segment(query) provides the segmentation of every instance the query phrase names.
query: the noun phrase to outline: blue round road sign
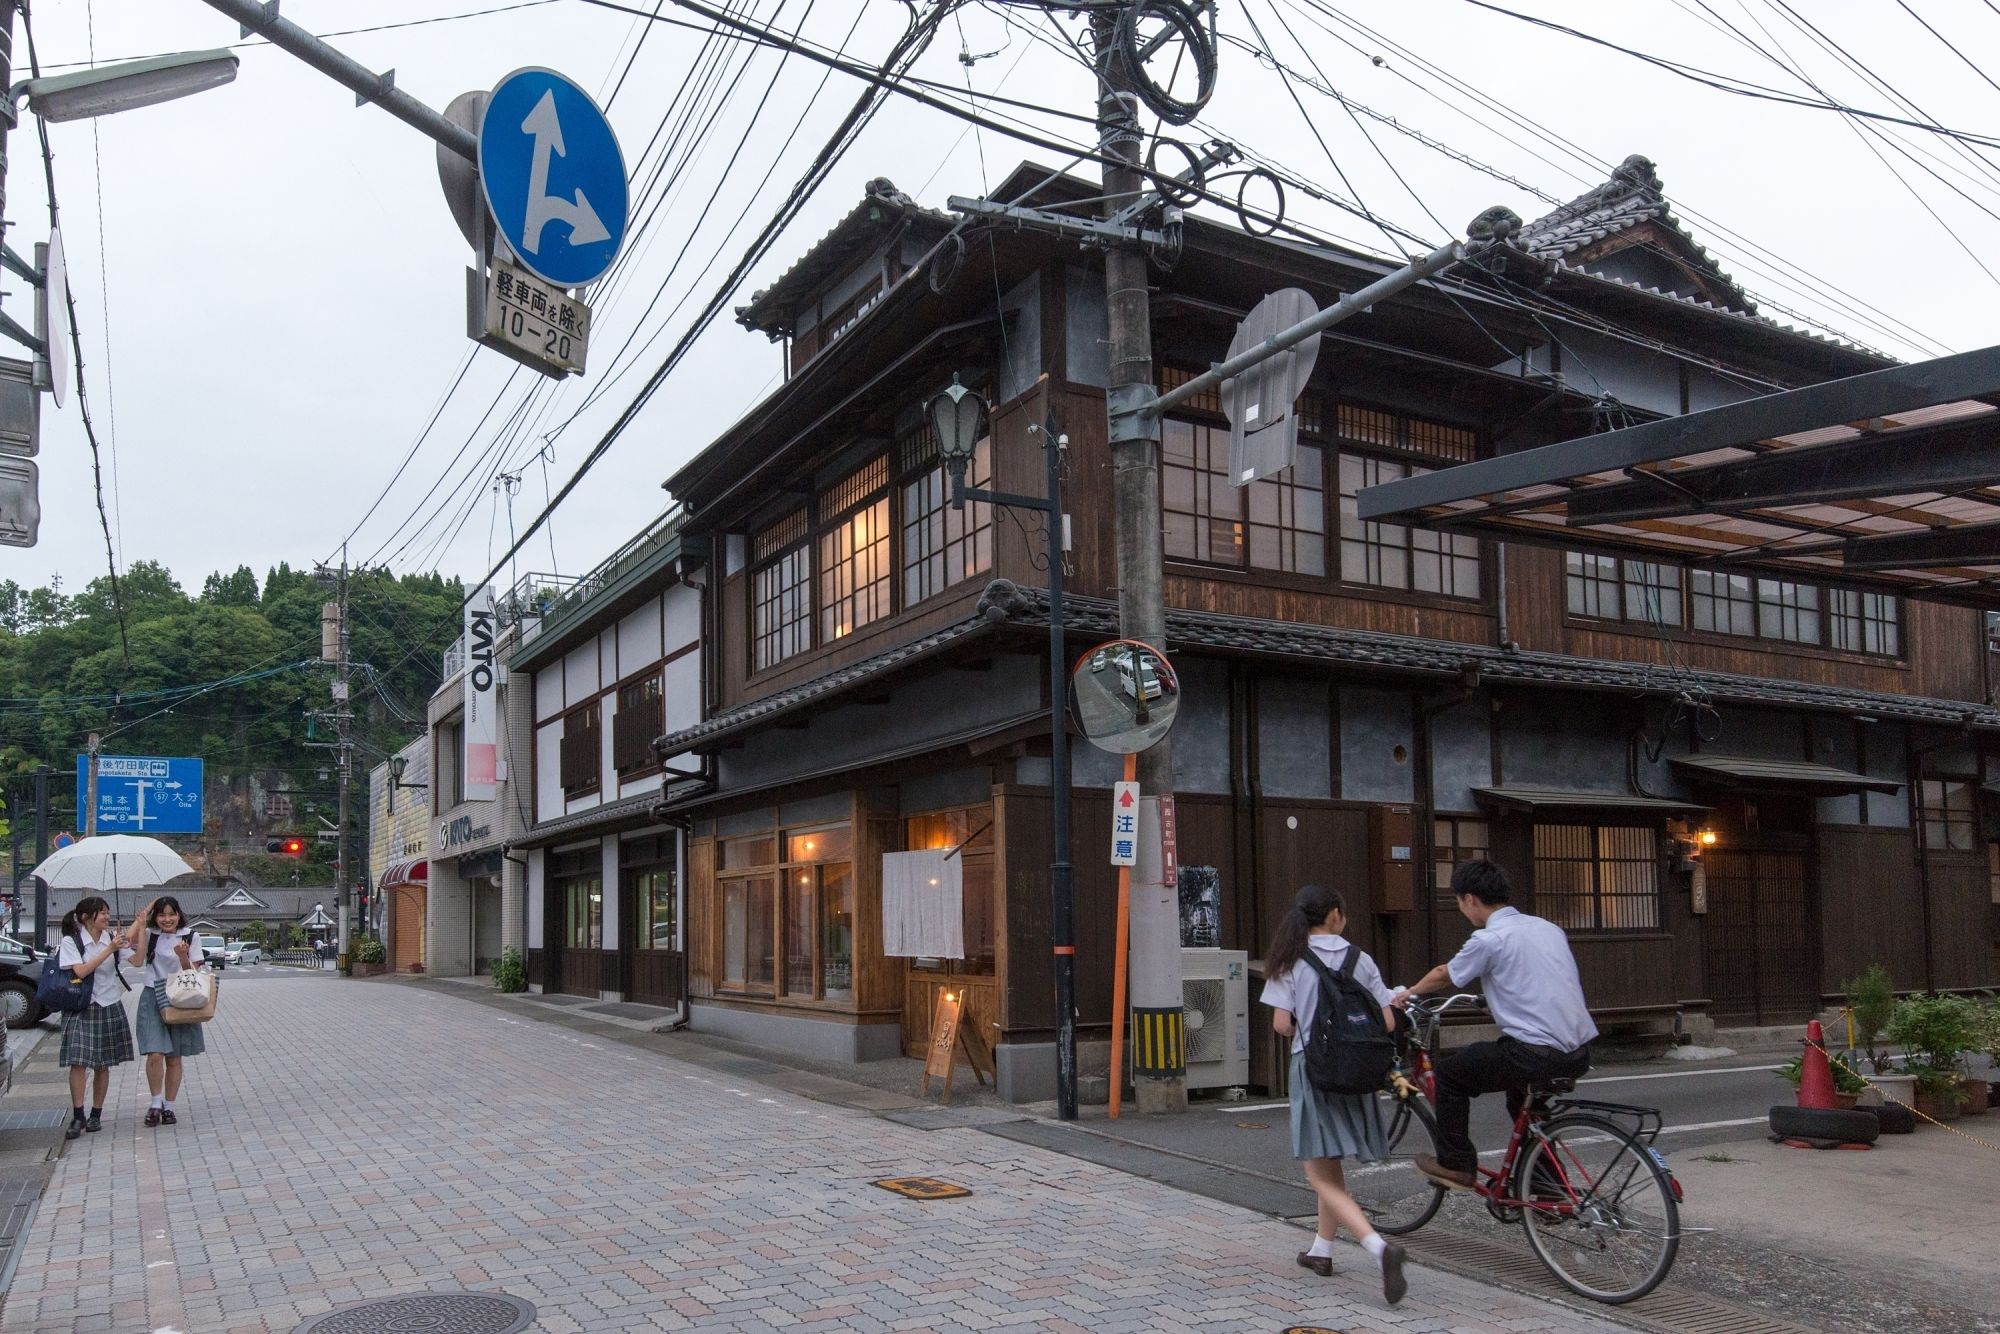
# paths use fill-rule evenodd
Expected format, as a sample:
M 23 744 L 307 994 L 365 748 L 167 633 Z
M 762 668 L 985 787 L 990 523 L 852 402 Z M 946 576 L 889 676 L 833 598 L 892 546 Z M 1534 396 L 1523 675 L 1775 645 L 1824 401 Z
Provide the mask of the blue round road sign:
M 503 238 L 525 269 L 564 289 L 582 286 L 601 276 L 616 257 L 627 231 L 629 199 L 622 154 L 608 120 L 587 93 L 559 73 L 530 67 L 505 76 L 491 94 L 479 129 L 479 170 L 484 194 Z

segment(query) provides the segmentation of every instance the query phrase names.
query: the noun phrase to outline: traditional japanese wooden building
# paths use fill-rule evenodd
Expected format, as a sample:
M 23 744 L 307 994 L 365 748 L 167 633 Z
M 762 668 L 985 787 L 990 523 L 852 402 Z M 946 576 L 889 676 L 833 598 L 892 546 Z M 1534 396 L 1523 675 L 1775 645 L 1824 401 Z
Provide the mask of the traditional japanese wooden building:
M 1633 158 L 1607 184 L 1525 227 L 1519 245 L 1547 269 L 1539 278 L 1458 274 L 1380 305 L 1328 334 L 1303 406 L 1304 440 L 1293 470 L 1238 490 L 1227 483 L 1228 430 L 1213 396 L 1166 421 L 1162 479 L 1169 650 L 1184 692 L 1175 748 L 1180 864 L 1216 870 L 1224 945 L 1257 955 L 1300 883 L 1318 879 L 1348 891 L 1353 935 L 1401 979 L 1452 952 L 1467 930 L 1440 886 L 1454 859 L 1489 852 L 1512 869 L 1526 907 L 1569 929 L 1592 1004 L 1610 1024 L 1801 1019 L 1870 960 L 1885 961 L 1901 987 L 1971 987 L 1998 982 L 1987 757 L 1999 736 L 1981 614 L 1882 591 L 1359 522 L 1354 496 L 1383 480 L 1888 365 L 1873 353 L 1768 321 L 1675 219 L 1650 163 Z M 690 550 L 702 549 L 702 720 L 664 735 L 665 814 L 688 829 L 687 943 L 692 1026 L 775 1046 L 861 1059 L 917 1049 L 943 987 L 998 1030 L 1001 1087 L 1016 1099 L 1053 1089 L 1045 595 L 1028 528 L 981 505 L 956 512 L 920 406 L 958 374 L 995 406 L 970 482 L 1038 495 L 1043 458 L 1029 426 L 1050 420 L 1069 437 L 1073 653 L 1116 631 L 1111 461 L 1105 440 L 1106 320 L 1102 272 L 1074 242 L 1017 230 L 965 230 L 877 179 L 851 213 L 737 317 L 782 346 L 786 381 L 671 479 Z M 1240 316 L 1268 290 L 1297 285 L 1323 305 L 1388 271 L 1375 257 L 1264 238 L 1191 216 L 1174 268 L 1154 267 L 1153 324 L 1158 382 L 1168 387 L 1221 358 Z M 1113 758 L 1078 743 L 1074 779 L 1079 1008 L 1085 1041 L 1108 1033 L 1113 877 L 1106 857 Z M 932 846 L 962 849 L 962 959 L 884 955 L 883 854 Z M 1095 186 L 1024 164 L 991 196 L 1046 205 L 1095 195 Z

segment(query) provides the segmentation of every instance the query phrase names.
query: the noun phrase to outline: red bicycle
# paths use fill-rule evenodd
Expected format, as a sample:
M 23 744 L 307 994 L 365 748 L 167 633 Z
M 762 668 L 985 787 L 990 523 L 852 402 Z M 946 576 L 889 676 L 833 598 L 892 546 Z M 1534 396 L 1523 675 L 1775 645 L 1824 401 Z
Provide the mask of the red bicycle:
M 1562 1077 L 1533 1085 L 1496 1167 L 1479 1166 L 1473 1192 L 1496 1221 L 1522 1225 L 1530 1247 L 1557 1280 L 1581 1296 L 1611 1304 L 1624 1304 L 1648 1293 L 1664 1279 L 1678 1254 L 1680 1187 L 1654 1143 L 1662 1124 L 1657 1109 L 1567 1097 L 1577 1081 Z M 1456 995 L 1436 1003 L 1412 996 L 1407 1009 L 1414 1032 L 1385 1091 L 1389 1156 L 1381 1162 L 1353 1165 L 1347 1172 L 1348 1188 L 1381 1233 L 1398 1235 L 1414 1232 L 1435 1218 L 1451 1191 L 1414 1167 L 1416 1154 L 1437 1154 L 1437 1127 L 1433 1106 L 1438 1033 L 1444 1013 L 1459 1004 L 1479 1004 L 1476 996 Z

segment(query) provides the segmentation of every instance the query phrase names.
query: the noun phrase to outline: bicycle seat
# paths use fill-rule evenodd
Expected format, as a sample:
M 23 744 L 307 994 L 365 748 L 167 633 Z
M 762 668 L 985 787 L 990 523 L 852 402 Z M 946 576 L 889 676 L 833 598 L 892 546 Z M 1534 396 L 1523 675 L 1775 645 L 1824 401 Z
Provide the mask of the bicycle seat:
M 1573 1092 L 1577 1086 L 1576 1077 L 1557 1076 L 1532 1082 L 1529 1087 L 1531 1095 L 1546 1096 Z

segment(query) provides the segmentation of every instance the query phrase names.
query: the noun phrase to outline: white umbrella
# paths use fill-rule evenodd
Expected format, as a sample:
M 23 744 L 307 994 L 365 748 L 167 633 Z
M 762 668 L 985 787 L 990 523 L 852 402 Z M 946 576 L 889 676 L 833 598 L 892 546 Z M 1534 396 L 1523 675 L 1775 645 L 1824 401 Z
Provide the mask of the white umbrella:
M 92 889 L 114 893 L 119 890 L 159 885 L 178 875 L 191 873 L 194 868 L 158 839 L 125 835 L 102 835 L 84 839 L 58 850 L 33 869 L 33 873 L 55 889 Z

